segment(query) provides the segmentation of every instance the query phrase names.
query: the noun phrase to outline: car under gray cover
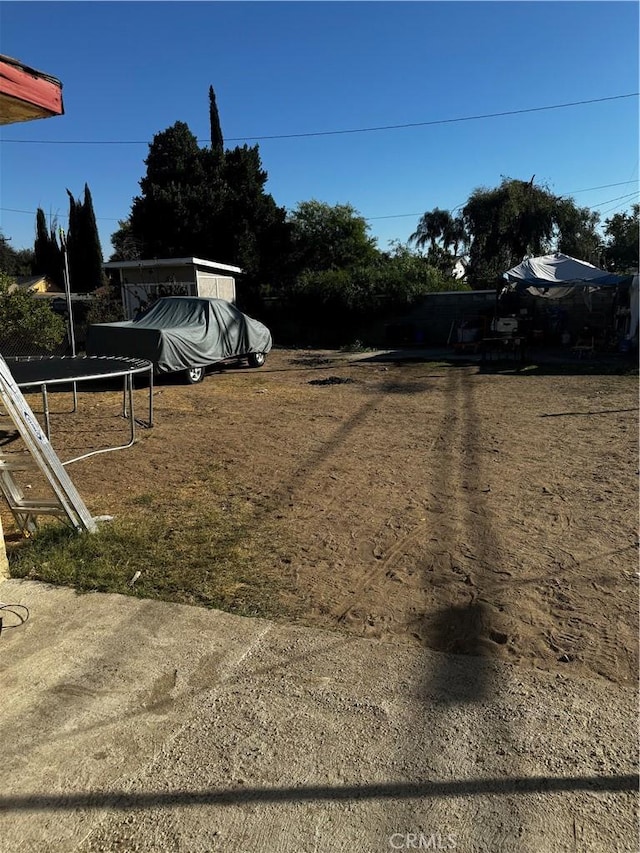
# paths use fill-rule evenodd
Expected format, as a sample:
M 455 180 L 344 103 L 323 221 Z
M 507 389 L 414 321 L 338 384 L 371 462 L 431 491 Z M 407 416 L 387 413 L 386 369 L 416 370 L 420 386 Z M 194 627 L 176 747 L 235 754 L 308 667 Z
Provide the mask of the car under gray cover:
M 214 363 L 238 357 L 266 354 L 272 347 L 271 333 L 262 323 L 249 317 L 225 300 L 201 297 L 166 297 L 159 300 L 137 320 L 91 325 L 88 331 L 86 347 L 87 354 L 93 356 L 118 356 L 148 359 L 162 372 L 172 372 L 207 366 Z

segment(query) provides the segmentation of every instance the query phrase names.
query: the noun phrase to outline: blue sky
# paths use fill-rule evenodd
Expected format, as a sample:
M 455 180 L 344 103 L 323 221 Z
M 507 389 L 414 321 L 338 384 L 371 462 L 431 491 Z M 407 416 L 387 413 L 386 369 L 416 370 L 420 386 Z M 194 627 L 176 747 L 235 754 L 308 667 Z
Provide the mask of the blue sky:
M 3 2 L 0 8 L 0 51 L 62 80 L 65 116 L 5 126 L 0 135 L 0 227 L 15 248 L 32 247 L 37 206 L 66 225 L 68 188 L 78 198 L 89 183 L 106 260 L 112 250 L 109 237 L 130 211 L 152 136 L 181 119 L 201 141 L 209 137 L 208 86 L 214 85 L 226 144 L 255 144 L 253 137 L 343 130 L 436 121 L 623 95 L 638 92 L 638 5 L 633 2 L 280 2 L 89 2 L 46 3 Z M 330 204 L 351 203 L 368 221 L 381 249 L 394 239 L 405 242 L 424 211 L 437 207 L 451 209 L 463 203 L 476 186 L 496 187 L 502 176 L 536 180 L 607 216 L 630 207 L 638 187 L 638 97 L 475 121 L 370 132 L 259 141 L 263 166 L 269 174 L 268 188 L 278 204 L 292 210 L 298 202 L 315 198 Z

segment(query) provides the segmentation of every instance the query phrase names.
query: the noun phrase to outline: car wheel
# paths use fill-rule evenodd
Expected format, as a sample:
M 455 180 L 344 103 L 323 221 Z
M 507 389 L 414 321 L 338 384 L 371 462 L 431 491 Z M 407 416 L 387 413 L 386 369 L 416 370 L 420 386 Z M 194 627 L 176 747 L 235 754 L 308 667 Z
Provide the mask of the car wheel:
M 204 379 L 205 373 L 205 367 L 190 367 L 185 373 L 186 380 L 188 384 L 195 384 L 200 383 Z
M 264 353 L 260 352 L 256 352 L 250 354 L 248 358 L 249 366 L 257 368 L 263 366 L 265 362 L 266 357 Z

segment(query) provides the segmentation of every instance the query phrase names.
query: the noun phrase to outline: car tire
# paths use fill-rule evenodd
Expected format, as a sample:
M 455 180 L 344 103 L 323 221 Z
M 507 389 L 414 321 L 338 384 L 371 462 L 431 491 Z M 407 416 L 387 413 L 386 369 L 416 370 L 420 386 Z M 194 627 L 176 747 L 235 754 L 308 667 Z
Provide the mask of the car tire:
M 258 368 L 264 365 L 266 357 L 263 352 L 253 352 L 248 357 L 248 362 L 251 367 Z
M 185 371 L 185 376 L 187 384 L 197 384 L 203 381 L 205 374 L 205 367 L 191 367 Z

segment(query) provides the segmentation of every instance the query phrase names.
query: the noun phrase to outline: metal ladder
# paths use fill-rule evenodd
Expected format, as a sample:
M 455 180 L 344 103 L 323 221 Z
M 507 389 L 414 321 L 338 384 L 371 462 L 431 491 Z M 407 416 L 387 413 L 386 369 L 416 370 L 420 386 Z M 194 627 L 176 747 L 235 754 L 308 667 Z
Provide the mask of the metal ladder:
M 20 529 L 33 534 L 37 526 L 36 518 L 41 515 L 53 515 L 68 523 L 78 531 L 94 532 L 97 526 L 95 522 L 17 385 L 4 359 L 0 355 L 0 399 L 6 412 L 26 445 L 26 451 L 6 453 L 0 446 L 0 489 Z M 22 489 L 15 480 L 14 473 L 39 470 L 43 474 L 53 493 L 54 498 L 26 498 Z

